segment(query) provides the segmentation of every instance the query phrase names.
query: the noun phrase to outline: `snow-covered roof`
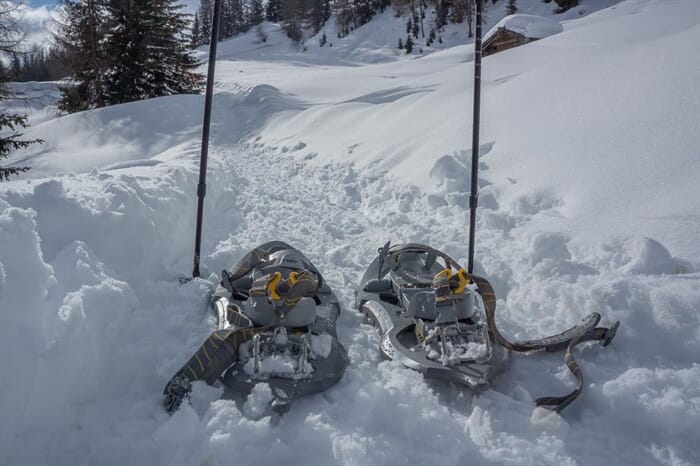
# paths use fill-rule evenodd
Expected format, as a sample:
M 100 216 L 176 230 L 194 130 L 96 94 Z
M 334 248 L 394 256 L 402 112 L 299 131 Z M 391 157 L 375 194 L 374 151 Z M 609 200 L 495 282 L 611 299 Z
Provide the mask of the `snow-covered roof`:
M 487 33 L 484 38 L 484 42 L 488 41 L 501 28 L 520 34 L 533 39 L 541 39 L 546 37 L 563 31 L 563 27 L 558 21 L 548 18 L 539 16 L 524 14 L 514 14 L 505 17 L 492 28 Z

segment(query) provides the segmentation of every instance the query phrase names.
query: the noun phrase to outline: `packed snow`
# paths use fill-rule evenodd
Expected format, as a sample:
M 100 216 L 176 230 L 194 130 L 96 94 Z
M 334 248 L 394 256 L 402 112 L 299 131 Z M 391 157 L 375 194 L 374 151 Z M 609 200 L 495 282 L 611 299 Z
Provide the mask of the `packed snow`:
M 564 32 L 484 59 L 480 200 L 477 228 L 477 270 L 495 284 L 500 329 L 514 340 L 546 336 L 573 325 L 589 312 L 601 312 L 605 323 L 622 321 L 616 340 L 604 350 L 591 343 L 576 349 L 586 382 L 582 396 L 560 416 L 533 408 L 533 398 L 568 393 L 574 383 L 560 354 L 514 355 L 509 369 L 483 395 L 425 380 L 421 374 L 380 358 L 377 332 L 354 308 L 354 288 L 379 247 L 387 241 L 427 243 L 466 263 L 473 47 L 461 44 L 414 56 L 368 53 L 289 52 L 289 43 L 269 44 L 269 55 L 255 54 L 254 32 L 223 44 L 217 72 L 202 257 L 203 277 L 180 286 L 177 279 L 191 272 L 202 96 L 174 96 L 37 121 L 26 135 L 47 140 L 12 159 L 35 167 L 11 182 L 0 184 L 0 351 L 5 355 L 0 387 L 0 465 L 157 465 L 294 464 L 330 465 L 461 464 L 564 465 L 700 465 L 700 304 L 699 77 L 700 10 L 695 0 L 627 0 L 591 13 L 604 2 L 586 1 L 561 19 Z M 222 389 L 195 382 L 192 400 L 171 417 L 161 407 L 162 388 L 216 325 L 208 303 L 219 273 L 257 244 L 276 238 L 302 250 L 322 272 L 342 303 L 337 332 L 351 359 L 342 381 L 324 393 L 297 401 L 283 417 L 262 416 L 272 393 L 260 383 L 244 403 L 220 398 Z M 353 42 L 369 44 L 388 16 L 354 32 Z M 522 5 L 534 9 L 554 6 L 533 1 Z

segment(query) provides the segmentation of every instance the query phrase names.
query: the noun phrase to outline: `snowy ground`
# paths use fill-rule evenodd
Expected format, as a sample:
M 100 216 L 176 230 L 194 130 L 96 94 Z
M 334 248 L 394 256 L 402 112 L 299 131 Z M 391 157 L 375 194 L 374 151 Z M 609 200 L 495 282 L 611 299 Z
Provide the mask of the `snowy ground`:
M 564 24 L 564 33 L 485 59 L 481 200 L 477 234 L 477 266 L 497 287 L 501 330 L 515 338 L 543 336 L 573 324 L 590 311 L 601 311 L 605 322 L 623 321 L 614 345 L 602 350 L 593 345 L 577 352 L 587 381 L 582 397 L 560 416 L 542 418 L 531 402 L 537 396 L 566 393 L 573 383 L 560 355 L 514 355 L 510 370 L 495 381 L 494 390 L 475 398 L 455 388 L 426 382 L 419 374 L 380 359 L 376 333 L 353 308 L 354 285 L 385 240 L 425 242 L 465 261 L 466 245 L 472 50 L 460 45 L 422 57 L 387 57 L 374 64 L 352 63 L 312 53 L 285 60 L 276 48 L 272 57 L 237 59 L 237 50 L 250 49 L 253 35 L 224 44 L 218 69 L 203 249 L 204 276 L 218 272 L 257 244 L 272 239 L 286 240 L 307 253 L 342 299 L 339 337 L 349 350 L 351 364 L 343 380 L 325 394 L 298 401 L 282 419 L 253 419 L 263 390 L 244 404 L 218 399 L 218 389 L 196 385 L 192 403 L 170 418 L 160 407 L 162 386 L 202 341 L 213 324 L 207 305 L 213 282 L 203 279 L 179 286 L 176 279 L 190 272 L 202 98 L 196 95 L 162 98 L 40 122 L 28 133 L 48 143 L 18 157 L 35 168 L 15 181 L 0 185 L 0 350 L 5 355 L 0 387 L 0 465 L 136 465 L 312 464 L 316 465 L 473 464 L 553 465 L 622 464 L 697 465 L 700 416 L 700 222 L 698 96 L 700 12 L 694 0 L 631 0 Z

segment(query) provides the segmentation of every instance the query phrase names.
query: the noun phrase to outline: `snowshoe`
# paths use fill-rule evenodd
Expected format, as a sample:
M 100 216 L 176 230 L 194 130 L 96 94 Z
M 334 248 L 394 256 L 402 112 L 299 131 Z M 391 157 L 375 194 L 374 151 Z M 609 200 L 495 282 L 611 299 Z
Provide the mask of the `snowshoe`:
M 397 360 L 408 367 L 422 372 L 428 377 L 465 385 L 476 391 L 486 390 L 492 377 L 504 370 L 510 354 L 505 348 L 495 345 L 489 334 L 486 318 L 476 287 L 458 263 L 445 254 L 432 248 L 416 244 L 396 245 L 391 248 L 387 242 L 363 276 L 357 298 L 359 307 L 379 329 L 381 336 L 380 348 L 384 357 Z
M 510 351 L 521 352 L 566 350 L 565 360 L 577 383 L 575 390 L 568 395 L 557 397 L 542 397 L 535 400 L 536 405 L 559 412 L 577 398 L 583 388 L 583 377 L 579 366 L 573 357 L 573 348 L 581 342 L 598 341 L 606 347 L 615 336 L 620 322 L 616 322 L 609 328 L 597 326 L 602 316 L 592 312 L 577 325 L 559 334 L 536 340 L 511 342 L 499 332 L 495 322 L 496 298 L 492 287 L 486 279 L 466 273 L 457 262 L 438 250 L 419 244 L 410 244 L 391 246 L 388 242 L 370 265 L 362 279 L 357 298 L 358 307 L 376 324 L 381 334 L 380 349 L 384 357 L 398 360 L 408 367 L 423 372 L 425 376 L 458 383 L 477 391 L 488 389 L 491 378 L 504 370 L 508 362 Z
M 210 384 L 220 381 L 226 389 L 225 396 L 234 397 L 249 394 L 255 385 L 263 382 L 269 384 L 272 394 L 271 407 L 282 412 L 296 399 L 326 390 L 341 378 L 348 363 L 347 352 L 337 339 L 336 321 L 340 313 L 339 302 L 324 280 L 321 274 L 301 252 L 282 242 L 274 241 L 259 246 L 242 258 L 230 271 L 224 270 L 212 303 L 218 322 L 218 329 L 214 331 L 190 360 L 173 378 L 184 377 L 190 381 L 203 380 Z M 164 403 L 168 403 L 168 387 Z

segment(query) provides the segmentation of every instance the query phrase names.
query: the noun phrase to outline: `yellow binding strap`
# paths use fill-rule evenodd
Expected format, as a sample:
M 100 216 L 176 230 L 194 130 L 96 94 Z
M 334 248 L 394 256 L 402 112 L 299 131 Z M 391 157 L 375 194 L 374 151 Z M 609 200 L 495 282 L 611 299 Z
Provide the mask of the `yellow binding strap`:
M 274 272 L 274 273 L 267 286 L 267 293 L 270 299 L 274 301 L 278 301 L 281 300 L 281 296 L 277 291 L 277 287 L 281 281 L 282 277 L 281 272 Z
M 435 281 L 439 280 L 443 278 L 450 279 L 452 275 L 451 269 L 447 268 L 446 268 L 435 275 L 433 279 Z
M 461 268 L 457 271 L 456 275 L 458 278 L 458 282 L 457 287 L 453 290 L 454 294 L 459 294 L 463 293 L 464 289 L 470 282 L 470 280 L 463 268 Z

